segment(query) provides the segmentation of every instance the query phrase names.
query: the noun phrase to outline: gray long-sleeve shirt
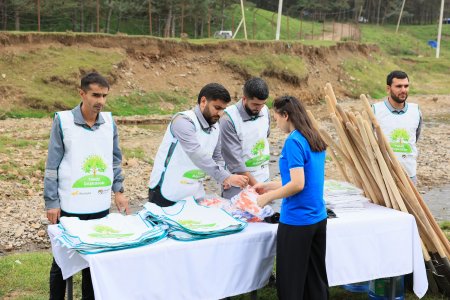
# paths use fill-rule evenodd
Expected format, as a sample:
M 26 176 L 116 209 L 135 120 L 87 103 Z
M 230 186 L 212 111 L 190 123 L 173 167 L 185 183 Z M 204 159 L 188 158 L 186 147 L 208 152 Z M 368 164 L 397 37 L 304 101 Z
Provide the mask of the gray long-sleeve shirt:
M 219 134 L 219 138 L 212 157 L 204 154 L 196 137 L 195 131 L 195 126 L 191 119 L 185 115 L 179 114 L 171 121 L 171 131 L 174 136 L 179 142 L 184 151 L 195 165 L 217 181 L 222 184 L 225 179 L 231 175 L 229 172 L 223 169 L 223 160 L 221 152 L 220 132 Z M 206 132 L 210 132 L 216 125 L 209 125 L 202 113 L 198 105 L 194 108 L 194 112 L 201 126 L 201 129 Z
M 55 117 L 53 121 L 48 149 L 48 155 L 46 165 L 44 180 L 44 197 L 46 209 L 60 208 L 60 200 L 58 192 L 58 169 L 65 153 L 63 138 L 59 118 Z M 121 161 L 122 163 L 122 155 L 119 146 L 119 139 L 117 127 L 114 121 L 113 126 L 113 172 L 114 176 L 112 190 L 114 192 L 121 190 L 124 178 L 122 174 Z M 98 129 L 105 122 L 100 113 L 96 121 L 92 127 L 89 126 L 84 119 L 81 112 L 81 104 L 72 109 L 74 117 L 74 122 L 77 126 L 81 126 L 86 129 L 94 131 Z
M 228 115 L 229 114 L 225 114 L 220 120 L 221 139 L 222 147 L 222 155 L 224 160 L 226 164 L 227 169 L 232 173 L 244 173 L 247 169 L 243 160 L 242 145 L 233 122 Z M 250 115 L 246 112 L 241 99 L 236 105 L 240 116 L 244 122 L 257 118 L 265 116 L 261 111 L 258 116 L 255 117 Z M 270 125 L 267 133 L 267 137 L 269 137 L 270 133 Z M 268 122 L 270 123 L 270 117 Z

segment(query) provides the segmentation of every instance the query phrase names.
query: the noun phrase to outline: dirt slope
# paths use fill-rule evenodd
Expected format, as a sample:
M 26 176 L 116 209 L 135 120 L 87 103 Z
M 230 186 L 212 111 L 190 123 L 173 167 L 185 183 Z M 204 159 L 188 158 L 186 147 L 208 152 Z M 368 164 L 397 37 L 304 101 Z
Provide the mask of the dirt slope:
M 282 42 L 260 42 L 228 41 L 199 45 L 185 41 L 165 40 L 147 37 L 131 37 L 127 36 L 37 33 L 21 34 L 0 33 L 0 54 L 11 53 L 25 54 L 53 47 L 72 47 L 94 51 L 107 48 L 122 53 L 125 57 L 108 76 L 113 85 L 112 95 L 126 95 L 138 91 L 144 92 L 155 91 L 181 91 L 193 99 L 204 84 L 211 82 L 219 82 L 229 89 L 231 95 L 236 98 L 240 96 L 243 82 L 251 75 L 228 65 L 223 58 L 228 55 L 257 55 L 261 53 L 284 54 L 301 57 L 307 70 L 307 77 L 293 80 L 281 73 L 266 74 L 262 76 L 268 81 L 272 96 L 291 94 L 301 98 L 310 103 L 316 102 L 323 97 L 322 88 L 327 81 L 332 83 L 338 95 L 346 95 L 344 83 L 349 79 L 341 67 L 342 60 L 349 57 L 370 57 L 370 53 L 379 51 L 377 47 L 350 43 L 342 43 L 328 47 L 318 47 Z M 5 89 L 0 101 L 3 106 L 21 100 L 21 91 Z M 60 80 L 59 84 L 73 85 L 79 75 L 74 73 L 70 80 Z

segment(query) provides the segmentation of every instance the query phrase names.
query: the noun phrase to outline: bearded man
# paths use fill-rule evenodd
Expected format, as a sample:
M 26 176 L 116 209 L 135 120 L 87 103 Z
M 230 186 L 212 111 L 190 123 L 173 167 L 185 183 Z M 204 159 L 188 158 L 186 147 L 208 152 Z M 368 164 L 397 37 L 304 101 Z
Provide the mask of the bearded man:
M 417 178 L 416 174 L 417 164 L 417 157 L 418 153 L 416 143 L 420 136 L 422 124 L 422 115 L 418 105 L 413 103 L 407 102 L 409 87 L 409 79 L 407 74 L 402 71 L 393 71 L 387 75 L 387 86 L 386 88 L 388 96 L 384 101 L 373 104 L 373 110 L 382 130 L 387 137 L 391 147 L 395 153 L 399 161 L 413 182 L 417 185 Z
M 229 92 L 221 85 L 217 83 L 210 83 L 203 87 L 198 96 L 198 103 L 194 109 L 178 113 L 173 118 L 166 131 L 155 158 L 149 184 L 149 201 L 162 207 L 171 206 L 177 201 L 190 197 L 200 200 L 206 195 L 203 186 L 203 181 L 208 174 L 226 189 L 232 186 L 245 187 L 248 183 L 248 177 L 241 175 L 233 175 L 222 167 L 222 162 L 220 132 L 219 128 L 216 124 L 231 99 Z
M 246 81 L 243 88 L 243 97 L 234 105 L 228 107 L 220 121 L 222 152 L 226 169 L 234 174 L 244 175 L 249 178 L 249 185 L 253 185 L 259 182 L 264 182 L 269 180 L 269 165 L 270 155 L 268 138 L 270 133 L 270 114 L 266 102 L 269 95 L 269 91 L 268 86 L 264 80 L 260 78 L 255 77 Z M 233 186 L 229 189 L 223 190 L 222 195 L 225 198 L 230 199 L 241 191 L 241 188 Z

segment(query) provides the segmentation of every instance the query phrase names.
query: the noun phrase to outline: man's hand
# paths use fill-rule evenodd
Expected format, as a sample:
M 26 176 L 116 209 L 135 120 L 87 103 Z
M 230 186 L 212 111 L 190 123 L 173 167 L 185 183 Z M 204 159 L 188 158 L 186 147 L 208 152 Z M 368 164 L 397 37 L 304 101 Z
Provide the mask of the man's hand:
M 47 217 L 48 219 L 51 224 L 57 224 L 58 221 L 60 217 L 61 213 L 61 209 L 59 208 L 56 208 L 52 209 L 48 209 L 47 212 Z
M 223 183 L 224 187 L 224 189 L 230 188 L 231 186 L 238 187 L 242 189 L 246 187 L 248 185 L 248 181 L 249 181 L 248 177 L 243 175 L 239 175 L 233 174 L 226 178 Z
M 125 212 L 128 216 L 129 212 L 128 199 L 126 198 L 124 194 L 120 192 L 116 192 L 115 195 L 115 203 L 117 208 L 119 212 L 120 213 Z

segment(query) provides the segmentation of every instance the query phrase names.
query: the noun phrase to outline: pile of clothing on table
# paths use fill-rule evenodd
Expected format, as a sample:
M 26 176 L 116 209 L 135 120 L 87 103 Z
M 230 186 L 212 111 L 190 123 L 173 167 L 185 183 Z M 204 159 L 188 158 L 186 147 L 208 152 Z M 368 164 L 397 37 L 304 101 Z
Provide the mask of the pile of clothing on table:
M 270 206 L 260 207 L 256 204 L 257 192 L 251 188 L 246 188 L 231 200 L 218 197 L 205 199 L 199 203 L 193 198 L 179 201 L 169 207 L 160 207 L 152 203 L 146 203 L 141 211 L 133 215 L 125 216 L 114 212 L 103 218 L 85 221 L 75 217 L 61 217 L 59 227 L 62 233 L 55 238 L 65 247 L 76 250 L 83 254 L 89 254 L 138 247 L 156 242 L 166 237 L 182 241 L 190 241 L 216 237 L 236 233 L 242 230 L 247 226 L 247 222 L 260 222 L 278 216 Z
M 324 189 L 324 197 L 327 207 L 336 211 L 356 211 L 364 209 L 364 203 L 369 202 L 369 199 L 364 196 L 364 192 L 360 189 L 353 185 L 347 182 L 338 181 L 334 180 L 325 180 Z
M 194 198 L 182 200 L 171 206 L 167 207 L 160 207 L 152 203 L 146 203 L 143 210 L 139 211 L 139 215 L 155 225 L 163 225 L 168 227 L 168 237 L 176 240 L 185 241 L 197 240 L 232 234 L 241 231 L 247 226 L 247 222 L 235 218 L 222 209 L 215 207 L 207 207 L 199 205 Z
M 61 217 L 59 227 L 62 233 L 55 238 L 63 245 L 69 249 L 73 249 L 83 254 L 90 254 L 137 247 L 156 242 L 167 236 L 167 229 L 163 226 L 152 223 L 142 218 L 139 214 L 126 216 L 116 213 L 112 213 L 103 218 L 92 220 L 81 220 L 76 217 Z
M 271 222 L 270 220 L 278 218 L 279 220 L 279 213 L 275 213 L 271 206 L 267 205 L 262 208 L 258 206 L 256 201 L 258 194 L 252 187 L 247 187 L 230 200 L 216 196 L 208 196 L 203 200 L 199 202 L 200 205 L 205 206 L 218 208 L 222 209 L 238 219 L 248 222 L 261 222 L 265 220 Z

